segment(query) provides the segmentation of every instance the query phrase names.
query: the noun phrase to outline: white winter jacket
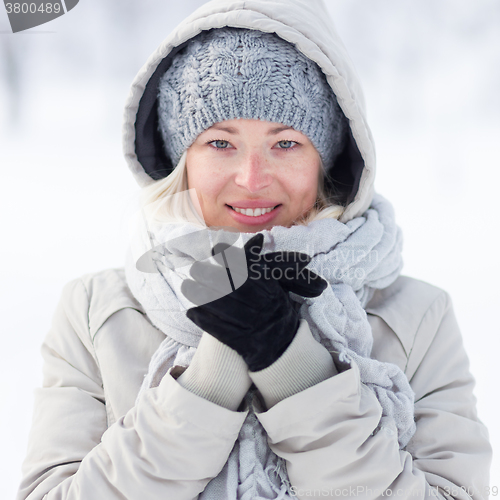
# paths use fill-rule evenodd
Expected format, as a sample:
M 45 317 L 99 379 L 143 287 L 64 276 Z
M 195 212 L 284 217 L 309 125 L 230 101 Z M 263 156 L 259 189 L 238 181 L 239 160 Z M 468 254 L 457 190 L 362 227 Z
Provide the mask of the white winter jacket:
M 207 483 L 221 471 L 235 442 L 248 410 L 244 406 L 234 411 L 194 394 L 181 385 L 172 371 L 166 374 L 158 387 L 147 390 L 135 405 L 136 398 L 151 357 L 166 336 L 153 326 L 127 286 L 122 269 L 112 269 L 73 280 L 64 289 L 50 330 L 41 346 L 45 364 L 43 386 L 36 390 L 33 422 L 17 500 L 75 500 L 196 499 Z M 398 365 L 404 371 L 415 393 L 416 433 L 404 450 L 400 450 L 395 429 L 387 428 L 377 431 L 382 409 L 374 394 L 362 384 L 356 365 L 282 400 L 257 415 L 267 433 L 271 450 L 285 459 L 293 493 L 299 498 L 380 498 L 388 496 L 407 499 L 444 498 L 487 499 L 491 451 L 485 427 L 477 417 L 473 393 L 474 381 L 448 295 L 434 286 L 402 276 L 388 288 L 377 291 L 365 309 L 375 337 L 371 357 Z M 351 125 L 350 143 L 342 159 L 348 171 L 346 198 L 348 205 L 343 222 L 362 213 L 372 200 L 375 159 L 371 134 L 365 121 L 362 97 L 352 66 L 320 0 L 214 0 L 196 11 L 169 36 L 148 61 L 134 81 L 125 114 L 124 143 L 126 159 L 141 186 L 160 176 L 162 170 L 171 168 L 153 137 L 155 83 L 181 45 L 205 28 L 232 26 L 272 32 L 291 42 L 321 67 Z M 301 323 L 301 335 L 308 339 L 307 324 Z
M 77 500 L 194 499 L 225 464 L 247 411 L 231 411 L 188 392 L 169 374 L 134 407 L 150 358 L 166 336 L 152 325 L 126 285 L 123 270 L 108 270 L 71 281 L 65 288 L 51 328 L 43 343 L 44 371 L 43 387 L 35 391 L 34 417 L 18 500 Z M 390 489 L 395 497 L 407 499 L 442 498 L 487 499 L 491 451 L 485 427 L 477 418 L 473 393 L 474 382 L 448 295 L 434 286 L 402 276 L 392 286 L 377 292 L 366 308 L 374 337 L 372 358 L 397 364 L 406 374 L 415 393 L 417 431 L 405 450 L 399 450 L 396 432 L 389 429 L 373 434 L 381 415 L 381 406 L 371 391 L 364 387 L 356 369 L 347 370 L 280 402 L 258 416 L 269 437 L 272 451 L 286 458 L 289 477 L 298 497 L 349 498 L 377 498 Z

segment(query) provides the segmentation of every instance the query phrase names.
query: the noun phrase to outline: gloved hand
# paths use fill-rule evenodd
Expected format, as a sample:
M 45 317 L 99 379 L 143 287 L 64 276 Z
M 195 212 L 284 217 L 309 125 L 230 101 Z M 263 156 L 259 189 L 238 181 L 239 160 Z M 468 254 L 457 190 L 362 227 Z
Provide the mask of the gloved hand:
M 257 234 L 248 241 L 244 248 L 247 261 L 248 279 L 240 287 L 228 294 L 210 302 L 198 301 L 201 296 L 208 296 L 214 292 L 214 286 L 221 271 L 221 266 L 206 262 L 196 262 L 191 269 L 191 275 L 195 280 L 185 280 L 180 288 L 182 292 L 191 302 L 203 304 L 187 310 L 187 317 L 202 329 L 238 352 L 243 358 L 251 371 L 261 370 L 269 366 L 278 359 L 291 343 L 297 331 L 299 319 L 298 312 L 300 305 L 289 297 L 289 291 L 305 297 L 315 297 L 320 295 L 327 286 L 327 282 L 317 274 L 305 268 L 312 258 L 299 252 L 276 252 L 260 256 L 263 244 L 263 234 Z

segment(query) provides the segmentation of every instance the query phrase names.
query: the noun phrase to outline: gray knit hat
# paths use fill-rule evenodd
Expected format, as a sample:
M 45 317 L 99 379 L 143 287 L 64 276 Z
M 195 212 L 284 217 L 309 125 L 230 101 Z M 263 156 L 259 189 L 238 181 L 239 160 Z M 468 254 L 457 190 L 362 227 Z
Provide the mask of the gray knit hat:
M 159 126 L 167 154 L 175 167 L 183 153 L 195 140 L 199 134 L 216 123 L 236 118 L 257 119 L 285 124 L 301 132 L 309 138 L 319 153 L 328 171 L 341 149 L 347 127 L 347 121 L 337 102 L 335 95 L 318 65 L 299 52 L 293 45 L 274 34 L 253 30 L 226 27 L 202 32 L 191 40 L 185 48 L 175 55 L 171 65 L 159 82 L 158 104 Z

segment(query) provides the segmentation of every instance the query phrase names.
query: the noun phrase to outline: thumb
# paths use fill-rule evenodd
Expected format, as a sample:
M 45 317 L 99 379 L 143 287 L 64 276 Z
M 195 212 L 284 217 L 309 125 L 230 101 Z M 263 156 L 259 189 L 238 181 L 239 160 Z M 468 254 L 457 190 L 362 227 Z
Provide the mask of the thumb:
M 258 233 L 250 239 L 244 246 L 247 263 L 252 262 L 258 261 L 260 257 L 260 253 L 262 249 L 263 245 L 264 237 L 261 233 Z

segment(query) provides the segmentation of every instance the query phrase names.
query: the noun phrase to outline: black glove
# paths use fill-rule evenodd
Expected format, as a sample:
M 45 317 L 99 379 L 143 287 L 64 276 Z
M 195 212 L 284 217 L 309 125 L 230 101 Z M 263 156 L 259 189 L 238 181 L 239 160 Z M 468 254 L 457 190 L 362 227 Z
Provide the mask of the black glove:
M 247 262 L 248 278 L 240 287 L 234 290 L 232 283 L 239 280 L 229 278 L 233 291 L 223 296 L 214 284 L 220 281 L 222 267 L 208 262 L 196 262 L 191 269 L 191 276 L 195 279 L 182 282 L 181 290 L 185 297 L 192 302 L 202 304 L 187 311 L 187 317 L 202 329 L 238 352 L 243 358 L 251 371 L 261 370 L 269 366 L 280 357 L 292 341 L 298 328 L 298 310 L 300 305 L 289 297 L 289 291 L 305 297 L 315 297 L 320 295 L 327 286 L 327 282 L 317 274 L 305 268 L 312 258 L 305 254 L 294 252 L 276 252 L 260 256 L 263 244 L 263 234 L 257 234 L 248 241 L 244 248 Z M 211 294 L 221 297 L 207 303 L 206 299 Z M 225 248 L 214 249 L 213 254 Z

